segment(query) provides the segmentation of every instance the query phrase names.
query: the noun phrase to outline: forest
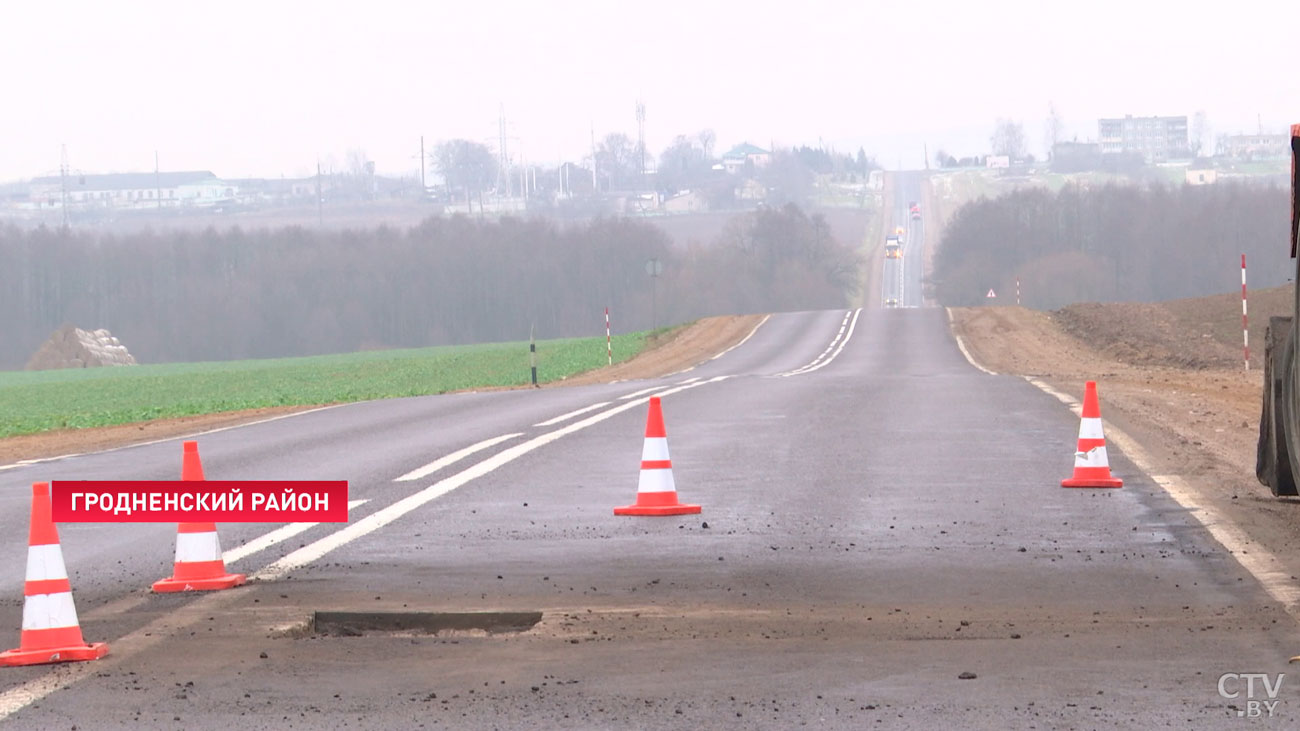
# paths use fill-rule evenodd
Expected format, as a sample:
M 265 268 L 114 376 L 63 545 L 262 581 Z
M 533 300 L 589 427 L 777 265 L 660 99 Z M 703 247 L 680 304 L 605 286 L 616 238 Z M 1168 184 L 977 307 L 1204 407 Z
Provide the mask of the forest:
M 1285 189 L 1220 181 L 1217 185 L 1080 186 L 1071 184 L 1054 193 L 1044 188 L 1024 188 L 994 199 L 983 198 L 958 208 L 946 226 L 929 284 L 941 305 L 960 306 L 984 304 L 990 288 L 998 294 L 998 304 L 1013 302 L 1018 279 L 1024 306 L 1048 310 L 1079 301 L 1157 301 L 1230 292 L 1240 287 L 1240 255 L 1246 254 L 1251 287 L 1279 286 L 1289 280 L 1289 194 Z
M 0 344 L 0 370 L 20 369 L 50 333 L 65 322 L 86 329 L 109 328 L 141 363 L 283 357 L 401 347 L 523 340 L 534 330 L 538 339 L 604 334 L 604 307 L 610 307 L 615 333 L 641 330 L 710 315 L 842 307 L 857 290 L 858 254 L 833 238 L 824 219 L 790 205 L 737 215 L 714 242 L 688 248 L 673 247 L 664 232 L 644 219 L 602 218 L 567 225 L 544 219 L 431 218 L 410 229 L 379 228 L 327 231 L 300 227 L 152 232 L 112 235 L 77 229 L 0 227 L 0 310 L 8 314 Z M 646 272 L 651 259 L 660 261 L 662 273 L 654 278 Z

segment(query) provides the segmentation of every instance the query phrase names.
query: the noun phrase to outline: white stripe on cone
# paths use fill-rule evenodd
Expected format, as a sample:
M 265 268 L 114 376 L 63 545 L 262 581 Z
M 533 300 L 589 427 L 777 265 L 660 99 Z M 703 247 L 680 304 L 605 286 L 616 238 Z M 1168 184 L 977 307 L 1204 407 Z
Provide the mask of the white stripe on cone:
M 1099 446 L 1084 452 L 1076 452 L 1075 467 L 1108 467 L 1108 460 L 1105 446 Z
M 644 441 L 642 459 L 644 461 L 662 461 L 670 459 L 666 437 L 647 437 Z
M 23 610 L 22 631 L 72 627 L 78 626 L 78 620 L 71 592 L 60 592 L 58 593 L 26 596 Z
M 674 479 L 670 468 L 658 468 L 656 469 L 642 469 L 639 474 L 638 493 L 661 492 L 676 492 Z
M 1079 435 L 1079 439 L 1104 439 L 1102 423 L 1101 418 L 1092 417 L 1082 419 L 1080 424 Z
M 201 533 L 178 533 L 175 557 L 175 562 L 202 562 L 220 560 L 222 556 L 219 541 L 218 534 L 214 531 Z
M 28 552 L 26 574 L 26 581 L 34 581 L 64 579 L 68 578 L 60 547 L 57 543 L 45 545 L 31 545 Z

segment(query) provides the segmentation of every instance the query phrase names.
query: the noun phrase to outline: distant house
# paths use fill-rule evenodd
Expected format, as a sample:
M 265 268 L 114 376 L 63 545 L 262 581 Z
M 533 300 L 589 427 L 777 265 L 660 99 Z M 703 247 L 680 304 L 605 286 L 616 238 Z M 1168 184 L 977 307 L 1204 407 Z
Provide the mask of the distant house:
M 729 174 L 737 174 L 744 171 L 747 164 L 751 164 L 755 168 L 766 166 L 771 160 L 771 153 L 747 142 L 743 142 L 722 155 L 722 166 Z
M 1217 180 L 1217 172 L 1213 169 L 1192 169 L 1190 168 L 1185 171 L 1185 179 L 1187 184 L 1192 185 L 1207 185 L 1214 184 Z
M 985 158 L 986 168 L 990 169 L 1001 168 L 1009 168 L 1011 163 L 1010 157 L 1006 155 L 990 155 Z
M 30 199 L 44 207 L 55 207 L 61 204 L 65 185 L 69 203 L 81 208 L 110 208 L 121 209 L 216 205 L 223 202 L 232 201 L 237 193 L 237 186 L 219 179 L 210 171 L 181 172 L 86 174 L 39 177 L 30 182 Z
M 1252 160 L 1283 159 L 1288 157 L 1290 150 L 1290 142 L 1289 135 L 1281 134 L 1258 134 L 1250 135 L 1233 135 L 1226 138 L 1224 151 L 1233 158 Z
M 699 191 L 684 191 L 665 200 L 663 204 L 664 210 L 669 213 L 690 213 L 707 211 L 709 207 L 707 197 Z

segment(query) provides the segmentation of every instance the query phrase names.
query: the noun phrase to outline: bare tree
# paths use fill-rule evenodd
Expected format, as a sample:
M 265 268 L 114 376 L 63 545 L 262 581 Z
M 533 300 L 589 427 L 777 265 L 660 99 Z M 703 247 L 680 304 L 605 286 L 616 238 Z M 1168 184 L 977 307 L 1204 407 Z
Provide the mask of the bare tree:
M 621 133 L 611 133 L 602 140 L 595 153 L 597 169 L 607 180 L 608 190 L 626 190 L 634 188 L 640 174 L 640 152 L 637 144 L 626 135 Z
M 1047 154 L 1050 160 L 1055 146 L 1060 142 L 1064 132 L 1064 122 L 1054 102 L 1049 102 L 1048 109 L 1048 115 L 1044 124 L 1044 138 Z
M 712 129 L 704 129 L 697 133 L 696 137 L 699 144 L 703 151 L 705 158 L 711 161 L 713 158 L 713 152 L 716 141 L 716 135 Z
M 678 135 L 667 149 L 661 154 L 656 177 L 659 187 L 664 190 L 671 191 L 690 189 L 707 182 L 712 166 L 710 159 L 700 145 L 685 136 Z
M 1020 123 L 1007 119 L 999 118 L 994 132 L 990 139 L 993 154 L 1007 156 L 1013 160 L 1023 158 L 1025 151 L 1025 135 L 1023 127 Z
M 462 139 L 455 139 L 438 143 L 433 152 L 434 164 L 450 190 L 463 192 L 468 206 L 472 195 L 477 194 L 482 210 L 482 192 L 497 179 L 497 166 L 496 157 L 488 147 L 482 144 Z
M 1204 148 L 1206 139 L 1210 136 L 1211 131 L 1207 113 L 1203 110 L 1198 110 L 1193 117 L 1191 125 L 1189 141 L 1189 150 L 1193 156 L 1200 156 L 1201 152 Z

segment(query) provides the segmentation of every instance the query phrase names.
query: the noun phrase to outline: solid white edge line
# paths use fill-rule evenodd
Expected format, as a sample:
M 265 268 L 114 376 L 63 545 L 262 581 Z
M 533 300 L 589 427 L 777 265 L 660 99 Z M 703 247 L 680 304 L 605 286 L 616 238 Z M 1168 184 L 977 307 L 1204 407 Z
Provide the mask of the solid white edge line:
M 977 362 L 967 348 L 962 337 L 955 332 L 952 327 L 954 320 L 953 312 L 951 307 L 945 307 L 949 324 L 949 330 L 958 348 L 969 364 L 986 374 L 991 375 L 998 375 L 997 373 L 983 366 Z
M 497 469 L 534 450 L 570 434 L 581 430 L 650 401 L 648 396 L 606 410 L 501 451 L 457 473 L 381 509 L 277 560 L 254 574 L 250 579 L 266 581 L 278 579 L 321 558 L 331 552 L 357 539 L 365 536 L 404 516 L 429 502 Z M 726 379 L 731 376 L 721 376 L 711 379 L 660 391 L 654 395 L 662 397 Z
M 542 422 L 532 425 L 535 427 L 548 427 L 570 419 L 593 410 L 600 408 L 609 404 L 609 402 L 602 402 L 572 411 Z
M 222 559 L 227 564 L 235 562 L 273 546 L 321 524 L 317 522 L 296 522 L 287 524 L 234 548 L 223 552 Z M 366 503 L 368 499 L 348 500 L 348 506 L 349 512 Z
M 710 358 L 710 360 L 716 360 L 739 347 L 752 338 L 762 325 L 766 323 L 771 318 L 771 314 L 766 314 L 745 337 L 735 344 Z
M 834 353 L 821 362 L 814 365 L 808 366 L 789 375 L 799 375 L 813 372 L 828 365 L 835 360 L 849 342 L 855 330 L 856 324 L 863 308 L 858 308 L 853 314 L 853 319 L 843 339 Z
M 394 483 L 421 479 L 443 468 L 474 454 L 479 451 L 489 448 L 507 440 L 521 435 L 523 433 L 513 433 L 487 439 L 444 456 L 394 479 Z
M 287 414 L 283 414 L 254 421 L 226 426 L 190 434 L 181 435 L 114 447 L 82 453 L 71 453 L 57 456 L 18 461 L 10 464 L 0 465 L 0 471 L 75 457 L 98 454 L 108 453 L 131 448 L 147 446 L 178 440 L 186 440 L 230 430 L 272 422 L 288 418 L 295 417 L 343 406 L 348 404 L 332 404 Z
M 646 388 L 617 398 L 616 400 L 625 400 L 635 398 L 654 391 L 661 388 L 659 385 L 654 387 Z
M 1202 505 L 1197 500 L 1197 492 L 1189 487 L 1178 476 L 1154 474 L 1152 457 L 1142 446 L 1125 432 L 1108 423 L 1104 428 L 1107 440 L 1115 445 L 1131 462 L 1200 523 L 1206 530 L 1262 587 L 1268 595 L 1281 604 L 1288 614 L 1300 622 L 1300 590 L 1274 554 L 1252 540 L 1238 527 L 1212 506 Z M 1081 412 L 1081 405 L 1075 400 L 1034 377 L 1024 376 L 1026 381 L 1069 406 L 1076 414 Z

